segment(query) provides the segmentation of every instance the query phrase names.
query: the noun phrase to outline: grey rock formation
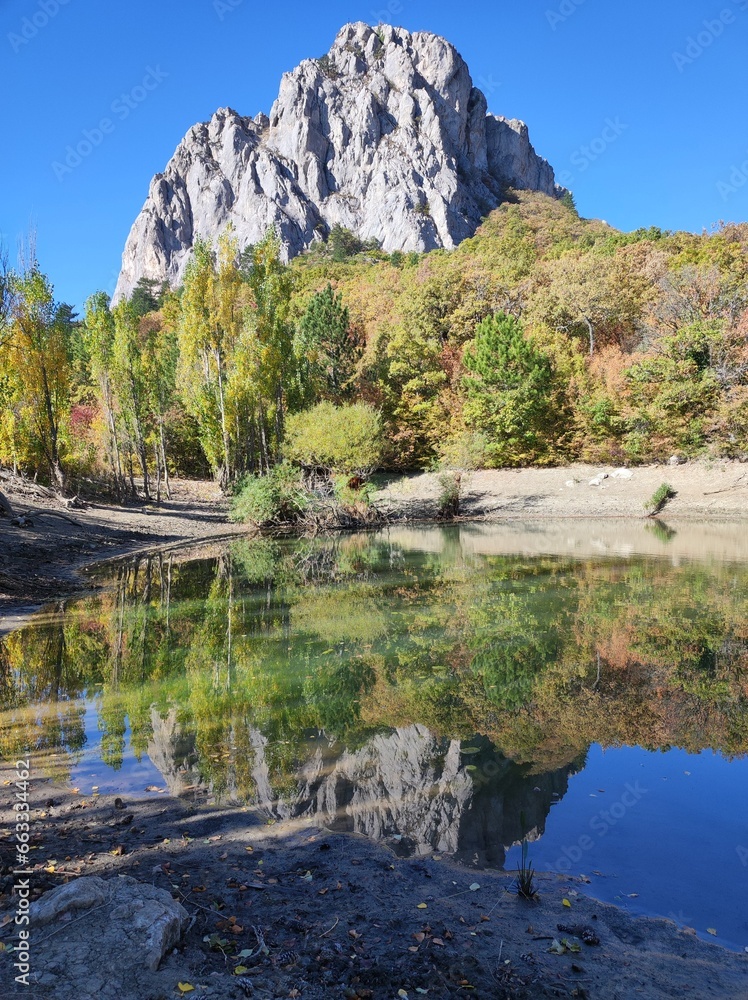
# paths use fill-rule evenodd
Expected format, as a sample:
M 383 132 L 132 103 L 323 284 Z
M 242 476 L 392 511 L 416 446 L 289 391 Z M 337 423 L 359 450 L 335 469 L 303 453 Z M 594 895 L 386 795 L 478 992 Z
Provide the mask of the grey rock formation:
M 378 240 L 385 251 L 424 251 L 440 247 L 451 248 L 474 233 L 482 217 L 500 203 L 507 187 L 558 194 L 551 166 L 534 152 L 525 123 L 488 114 L 486 97 L 474 87 L 466 63 L 448 41 L 429 33 L 355 23 L 343 27 L 326 57 L 305 60 L 284 77 L 270 116 L 243 117 L 229 108 L 219 109 L 209 122 L 191 128 L 164 171 L 153 178 L 145 204 L 128 237 L 114 300 L 130 293 L 141 277 L 178 283 L 196 237 L 215 239 L 230 223 L 241 247 L 259 240 L 271 225 L 277 227 L 287 259 L 301 252 L 339 224 L 366 240 Z

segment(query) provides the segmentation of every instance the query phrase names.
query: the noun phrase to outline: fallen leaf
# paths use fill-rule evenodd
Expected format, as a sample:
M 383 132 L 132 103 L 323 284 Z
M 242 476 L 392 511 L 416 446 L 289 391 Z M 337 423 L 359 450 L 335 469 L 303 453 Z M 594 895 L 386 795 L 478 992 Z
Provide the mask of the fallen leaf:
M 473 882 L 469 887 L 470 891 L 476 891 L 480 889 L 480 884 L 476 882 Z
M 713 936 L 717 936 L 717 930 L 714 928 L 707 928 L 707 933 Z
M 183 994 L 191 992 L 195 989 L 193 985 L 187 982 L 180 982 L 177 984 L 179 991 Z
M 423 909 L 427 908 L 427 904 L 422 902 L 422 903 L 417 904 L 417 908 L 422 909 Z
M 240 966 L 235 967 L 234 972 L 235 975 L 242 975 L 248 971 L 248 967 L 242 965 L 238 965 Z
M 563 955 L 566 951 L 566 947 L 557 939 L 553 939 L 551 946 L 548 948 L 548 952 L 559 955 Z
M 568 898 L 564 898 L 562 901 L 563 905 L 568 908 L 571 908 L 571 903 Z

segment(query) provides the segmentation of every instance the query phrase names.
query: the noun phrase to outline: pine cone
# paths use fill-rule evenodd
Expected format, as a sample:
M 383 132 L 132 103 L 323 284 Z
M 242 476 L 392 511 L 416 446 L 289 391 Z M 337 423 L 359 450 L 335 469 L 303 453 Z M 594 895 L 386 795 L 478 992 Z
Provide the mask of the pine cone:
M 295 950 L 285 950 L 275 957 L 275 962 L 277 966 L 288 966 L 296 964 L 299 960 L 300 956 Z

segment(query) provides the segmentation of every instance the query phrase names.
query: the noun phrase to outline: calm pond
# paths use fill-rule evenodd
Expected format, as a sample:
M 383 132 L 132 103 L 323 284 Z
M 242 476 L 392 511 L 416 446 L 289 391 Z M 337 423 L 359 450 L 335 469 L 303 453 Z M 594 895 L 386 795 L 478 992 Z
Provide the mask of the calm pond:
M 54 604 L 0 643 L 0 755 L 13 760 L 30 747 L 37 767 L 89 793 L 137 792 L 154 786 L 204 802 L 253 806 L 266 821 L 318 822 L 386 842 L 400 854 L 448 853 L 470 867 L 516 868 L 523 835 L 536 869 L 587 875 L 589 893 L 637 912 L 667 916 L 740 951 L 748 945 L 748 538 L 745 525 L 602 522 L 405 527 L 313 540 L 252 540 L 118 563 L 102 573 L 105 586 L 96 596 Z

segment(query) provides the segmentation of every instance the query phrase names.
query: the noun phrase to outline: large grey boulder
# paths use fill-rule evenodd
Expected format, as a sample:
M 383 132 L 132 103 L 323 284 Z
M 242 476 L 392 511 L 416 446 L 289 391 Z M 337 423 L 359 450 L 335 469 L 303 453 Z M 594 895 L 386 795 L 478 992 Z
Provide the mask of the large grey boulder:
M 48 931 L 33 933 L 35 966 L 41 974 L 41 985 L 61 985 L 68 980 L 87 984 L 106 969 L 127 970 L 134 976 L 139 969 L 155 972 L 165 955 L 178 943 L 189 920 L 186 910 L 165 890 L 127 876 L 105 880 L 96 876 L 86 876 L 58 887 L 43 895 L 30 909 L 30 927 Z
M 277 227 L 287 259 L 301 252 L 339 223 L 365 240 L 377 239 L 386 251 L 420 251 L 453 246 L 473 234 L 483 216 L 501 202 L 508 187 L 558 194 L 552 167 L 535 153 L 523 122 L 489 114 L 485 95 L 473 86 L 468 67 L 453 46 L 436 35 L 380 25 L 376 30 L 361 22 L 343 26 L 326 57 L 306 60 L 282 78 L 279 95 L 268 116 L 244 117 L 227 107 L 217 111 L 209 122 L 192 127 L 163 172 L 153 178 L 145 205 L 132 227 L 125 249 L 114 300 L 131 293 L 140 277 L 179 283 L 196 237 L 215 239 L 230 223 L 241 247 L 259 240 L 271 225 Z

